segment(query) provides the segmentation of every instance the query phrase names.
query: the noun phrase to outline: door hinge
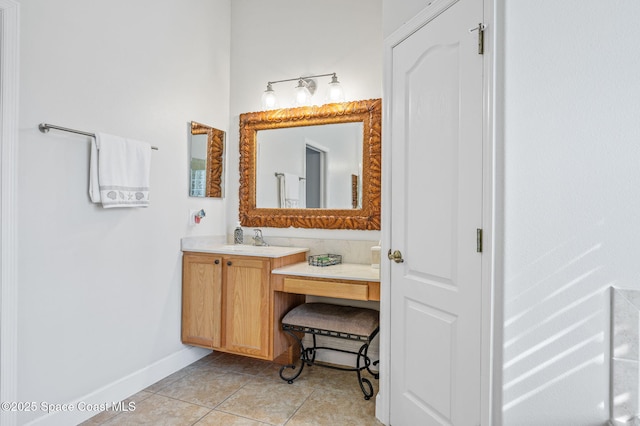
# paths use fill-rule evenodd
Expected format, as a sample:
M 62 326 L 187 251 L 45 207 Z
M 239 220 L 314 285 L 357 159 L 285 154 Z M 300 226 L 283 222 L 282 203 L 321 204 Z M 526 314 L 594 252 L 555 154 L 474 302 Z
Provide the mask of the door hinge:
M 478 54 L 484 55 L 484 34 L 485 26 L 483 23 L 479 23 L 478 26 L 470 29 L 469 30 L 470 33 L 476 31 L 478 31 Z
M 476 251 L 479 253 L 481 253 L 483 248 L 483 244 L 482 240 L 483 234 L 483 230 L 480 228 L 478 228 L 477 231 L 477 244 Z

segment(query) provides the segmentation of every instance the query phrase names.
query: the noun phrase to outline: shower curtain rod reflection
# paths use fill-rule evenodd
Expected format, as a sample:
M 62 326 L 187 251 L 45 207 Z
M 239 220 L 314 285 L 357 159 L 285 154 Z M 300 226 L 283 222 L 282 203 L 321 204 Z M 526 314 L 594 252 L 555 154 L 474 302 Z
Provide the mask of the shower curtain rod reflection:
M 44 123 L 40 123 L 38 127 L 42 133 L 47 133 L 51 129 L 59 130 L 72 133 L 83 135 L 95 138 L 95 133 L 91 133 L 77 130 L 63 127 Z M 158 148 L 152 145 L 151 149 L 158 150 Z

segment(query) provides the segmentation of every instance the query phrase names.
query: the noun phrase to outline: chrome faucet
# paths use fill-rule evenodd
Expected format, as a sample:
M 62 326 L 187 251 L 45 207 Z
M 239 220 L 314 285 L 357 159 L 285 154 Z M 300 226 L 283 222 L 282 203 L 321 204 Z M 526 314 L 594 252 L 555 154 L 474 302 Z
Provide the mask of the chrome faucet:
M 254 241 L 254 246 L 268 246 L 268 243 L 265 242 L 262 235 L 262 231 L 259 229 L 254 229 L 255 234 L 252 238 Z

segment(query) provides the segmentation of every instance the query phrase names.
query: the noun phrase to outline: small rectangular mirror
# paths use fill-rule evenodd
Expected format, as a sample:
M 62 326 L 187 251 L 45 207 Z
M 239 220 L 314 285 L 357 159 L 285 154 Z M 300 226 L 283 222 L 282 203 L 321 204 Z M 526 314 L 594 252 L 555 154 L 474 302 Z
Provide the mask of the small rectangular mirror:
M 225 132 L 216 128 L 192 121 L 190 124 L 190 130 L 188 136 L 189 144 L 190 174 L 189 195 L 193 197 L 204 197 L 223 198 L 223 180 L 224 148 Z

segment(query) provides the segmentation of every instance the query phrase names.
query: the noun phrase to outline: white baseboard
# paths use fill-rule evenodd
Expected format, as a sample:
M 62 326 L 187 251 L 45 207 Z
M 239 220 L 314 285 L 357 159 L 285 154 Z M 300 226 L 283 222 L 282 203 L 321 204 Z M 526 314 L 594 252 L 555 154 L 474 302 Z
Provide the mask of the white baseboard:
M 187 347 L 133 373 L 84 396 L 68 403 L 71 407 L 78 408 L 71 411 L 59 411 L 44 415 L 32 421 L 27 425 L 50 425 L 55 426 L 65 424 L 78 424 L 96 415 L 100 411 L 88 411 L 80 409 L 86 405 L 114 404 L 125 399 L 177 371 L 187 366 L 212 352 L 198 347 Z

